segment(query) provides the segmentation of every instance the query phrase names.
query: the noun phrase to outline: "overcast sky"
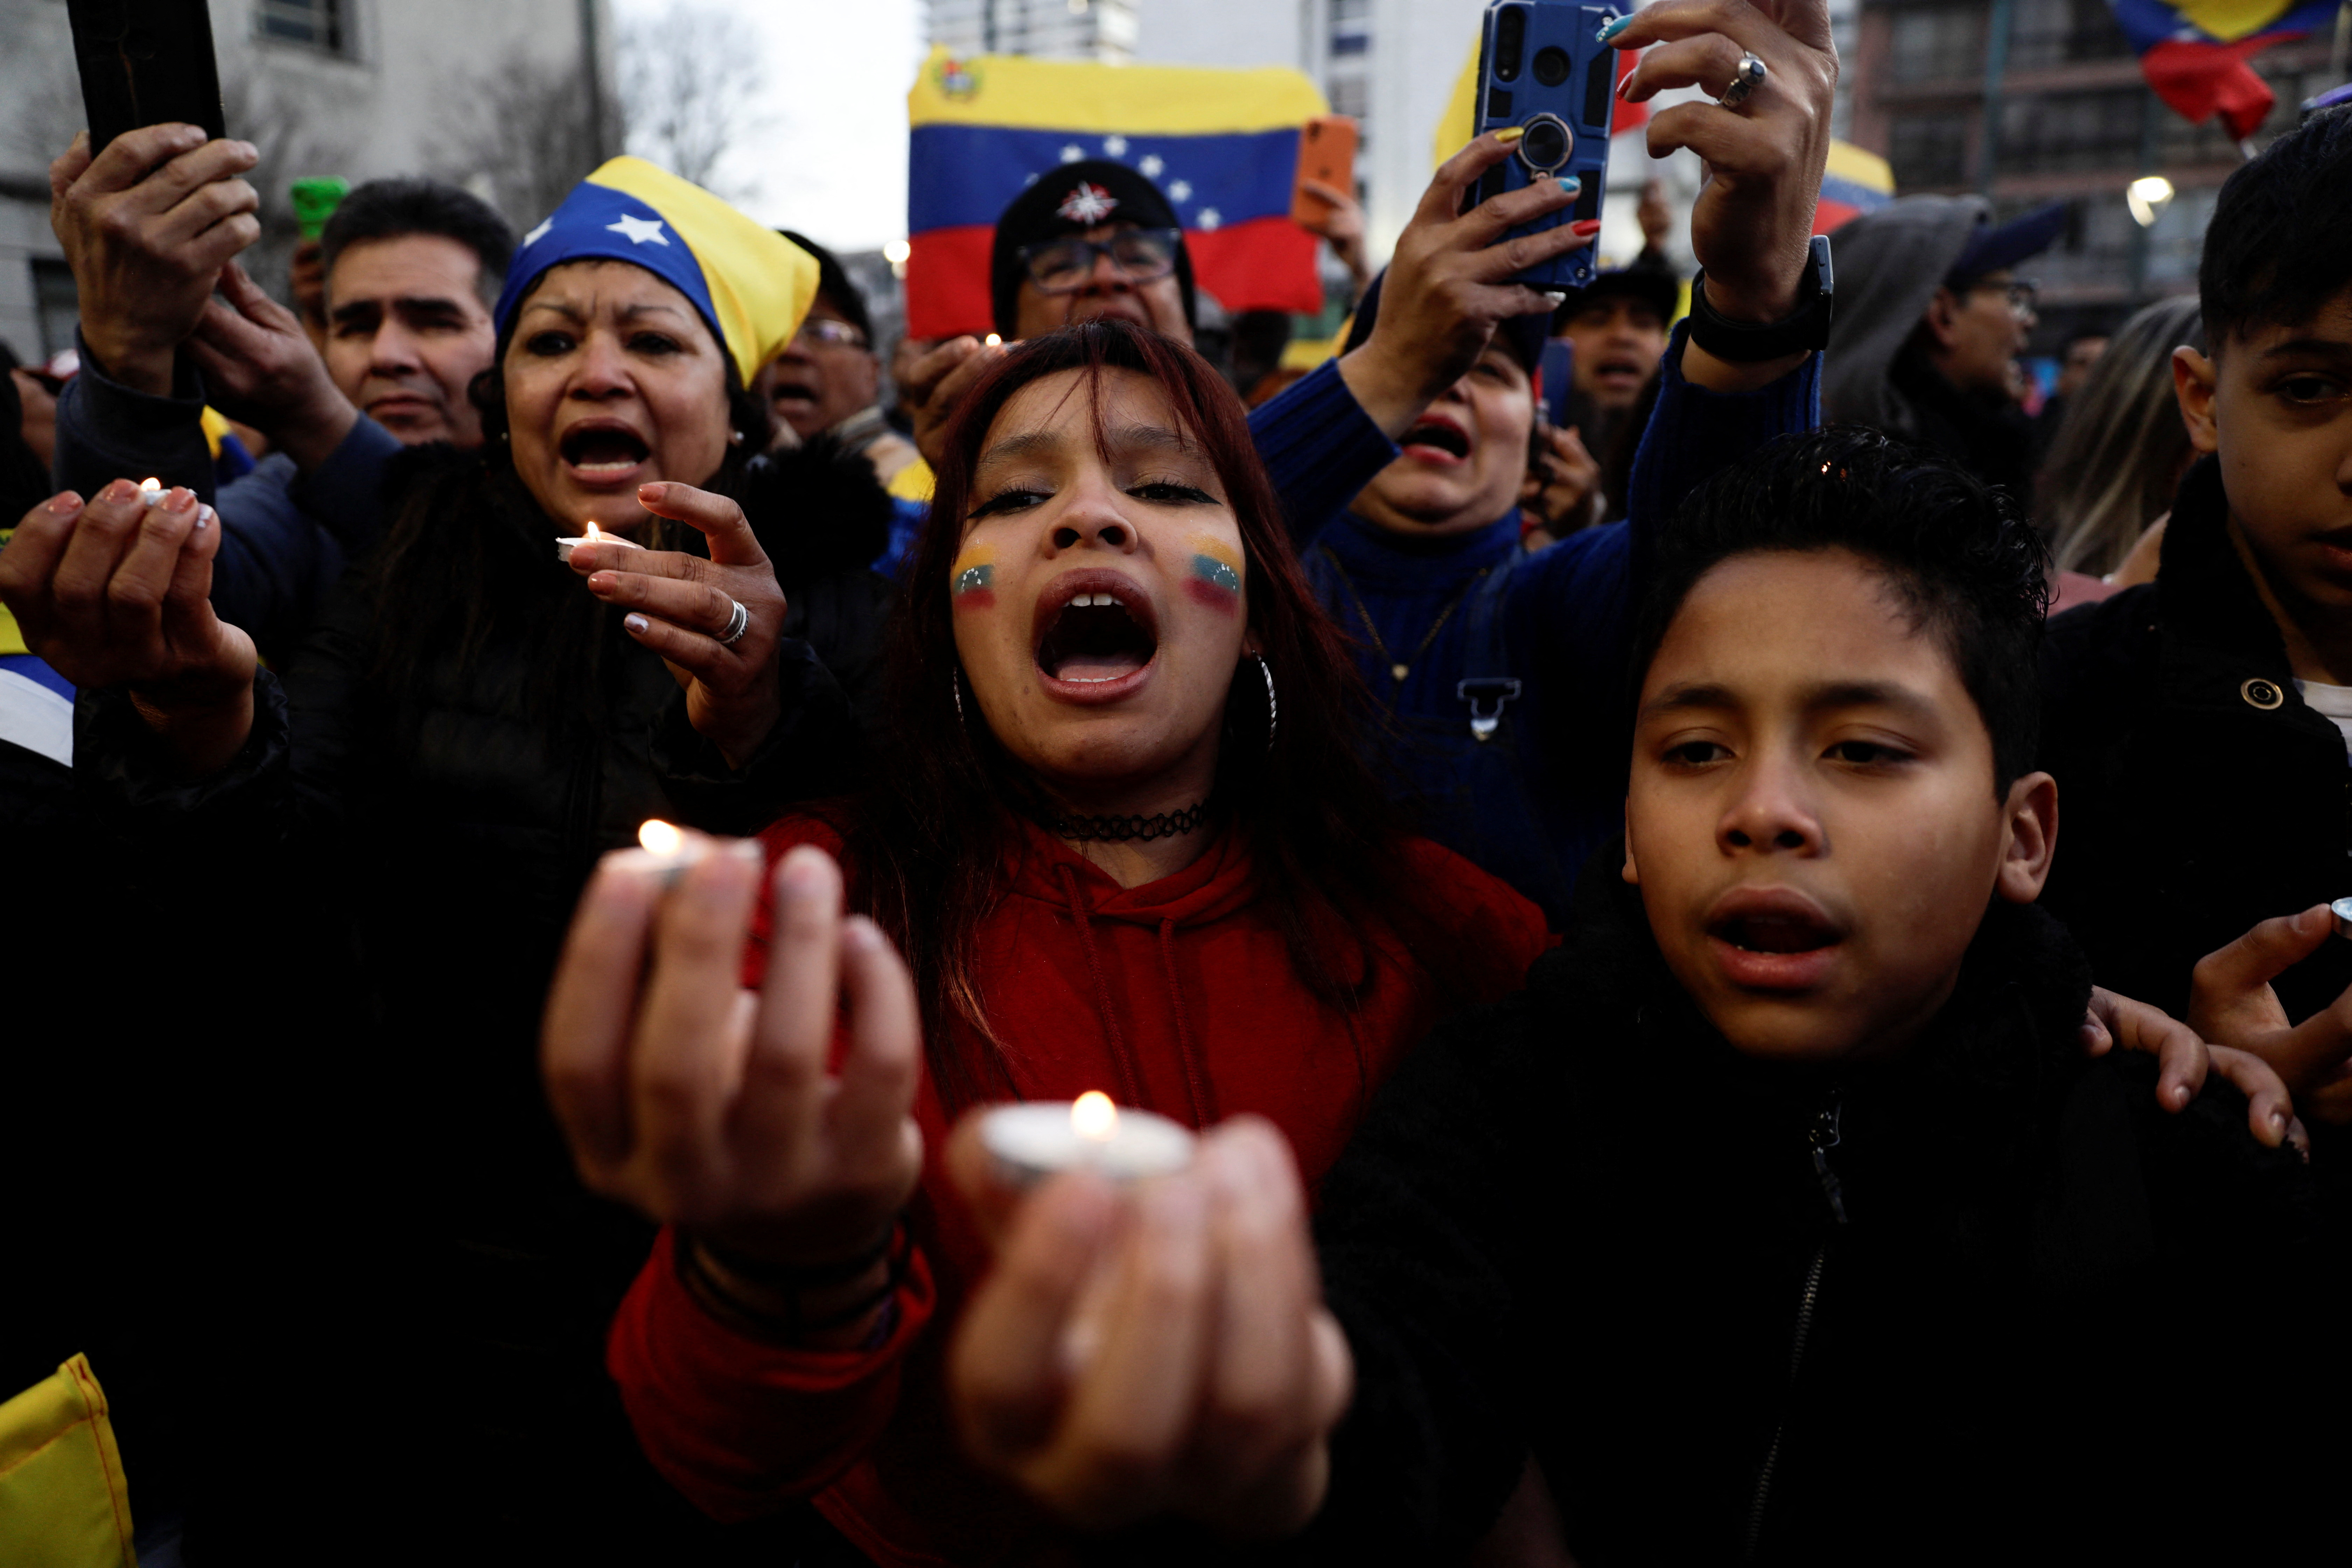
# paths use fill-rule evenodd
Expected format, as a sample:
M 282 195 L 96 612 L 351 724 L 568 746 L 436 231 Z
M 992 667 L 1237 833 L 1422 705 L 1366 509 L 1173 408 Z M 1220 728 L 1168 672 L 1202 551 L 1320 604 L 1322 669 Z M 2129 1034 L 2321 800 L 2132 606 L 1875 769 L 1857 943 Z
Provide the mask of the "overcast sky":
M 874 249 L 906 234 L 906 97 L 922 57 L 921 0 L 688 0 L 689 4 L 734 13 L 758 32 L 764 45 L 763 129 L 732 154 L 721 174 L 751 216 L 772 226 L 795 227 L 836 250 Z M 613 0 L 614 12 L 624 21 L 664 15 L 671 0 Z

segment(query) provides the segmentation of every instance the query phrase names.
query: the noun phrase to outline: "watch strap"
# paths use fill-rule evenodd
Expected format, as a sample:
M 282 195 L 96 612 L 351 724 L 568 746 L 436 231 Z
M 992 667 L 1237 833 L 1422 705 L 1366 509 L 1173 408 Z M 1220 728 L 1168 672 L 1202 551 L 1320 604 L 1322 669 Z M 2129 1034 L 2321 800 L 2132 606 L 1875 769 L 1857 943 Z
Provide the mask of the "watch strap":
M 1809 248 L 1810 263 L 1801 286 L 1799 306 L 1791 315 L 1775 322 L 1760 324 L 1732 321 L 1717 313 L 1706 299 L 1703 271 L 1693 279 L 1690 339 L 1718 360 L 1738 363 L 1763 363 L 1803 352 L 1826 349 L 1833 306 L 1833 280 L 1829 237 L 1814 236 Z

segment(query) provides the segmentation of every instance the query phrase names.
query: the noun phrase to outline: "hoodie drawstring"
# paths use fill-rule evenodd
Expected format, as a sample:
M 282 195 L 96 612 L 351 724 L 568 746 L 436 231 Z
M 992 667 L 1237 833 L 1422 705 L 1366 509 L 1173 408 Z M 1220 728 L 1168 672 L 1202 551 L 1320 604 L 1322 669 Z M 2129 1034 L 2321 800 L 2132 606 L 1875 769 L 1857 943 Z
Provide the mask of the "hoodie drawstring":
M 1194 1128 L 1206 1129 L 1213 1119 L 1213 1100 L 1197 1062 L 1188 1025 L 1183 989 L 1179 982 L 1175 965 L 1174 937 L 1176 923 L 1172 918 L 1163 918 L 1160 926 L 1160 948 L 1176 1031 L 1179 1055 L 1184 1072 Z
M 1117 1019 L 1116 1013 L 1091 928 L 1091 917 L 1072 868 L 1064 865 L 1056 867 L 1096 989 L 1098 1018 L 1110 1043 L 1115 1068 L 1120 1079 L 1121 1102 L 1134 1107 L 1141 1104 L 1139 1077 Z

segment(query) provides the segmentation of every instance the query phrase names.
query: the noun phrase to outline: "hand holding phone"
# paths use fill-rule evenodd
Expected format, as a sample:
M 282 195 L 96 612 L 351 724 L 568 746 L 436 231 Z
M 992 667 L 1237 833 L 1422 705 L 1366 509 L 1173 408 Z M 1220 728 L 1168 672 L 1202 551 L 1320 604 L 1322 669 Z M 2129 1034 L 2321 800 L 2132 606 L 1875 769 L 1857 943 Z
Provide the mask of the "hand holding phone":
M 1469 199 L 1478 203 L 1545 179 L 1575 185 L 1575 204 L 1508 230 L 1507 240 L 1598 217 L 1605 182 L 1614 98 L 1616 55 L 1601 39 L 1602 30 L 1620 16 L 1614 5 L 1586 5 L 1580 0 L 1496 0 L 1486 12 L 1482 37 L 1475 123 L 1480 132 L 1517 135 L 1514 156 L 1487 170 Z M 1596 267 L 1591 244 L 1521 271 L 1517 279 L 1537 289 L 1580 288 L 1590 283 Z
M 1355 190 L 1353 164 L 1359 142 L 1359 128 L 1352 117 L 1325 114 L 1309 119 L 1301 128 L 1299 154 L 1290 206 L 1291 220 L 1312 232 L 1323 233 L 1324 225 L 1335 204 L 1312 188 L 1318 184 L 1344 195 Z

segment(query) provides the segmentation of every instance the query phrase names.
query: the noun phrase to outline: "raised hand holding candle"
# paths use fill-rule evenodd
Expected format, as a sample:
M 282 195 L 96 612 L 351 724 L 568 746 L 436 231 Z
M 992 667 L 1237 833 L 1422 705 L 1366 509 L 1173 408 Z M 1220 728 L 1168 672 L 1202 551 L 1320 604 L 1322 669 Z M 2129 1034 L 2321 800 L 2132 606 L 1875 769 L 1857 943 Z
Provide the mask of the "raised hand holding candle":
M 1092 1170 L 1114 1181 L 1130 1182 L 1179 1172 L 1191 1163 L 1196 1141 L 1191 1131 L 1164 1117 L 1139 1110 L 1120 1110 L 1101 1091 L 1088 1091 L 1073 1102 L 1036 1101 L 998 1107 L 983 1115 L 980 1137 L 1008 1185 L 1025 1188 L 1066 1170 Z

